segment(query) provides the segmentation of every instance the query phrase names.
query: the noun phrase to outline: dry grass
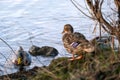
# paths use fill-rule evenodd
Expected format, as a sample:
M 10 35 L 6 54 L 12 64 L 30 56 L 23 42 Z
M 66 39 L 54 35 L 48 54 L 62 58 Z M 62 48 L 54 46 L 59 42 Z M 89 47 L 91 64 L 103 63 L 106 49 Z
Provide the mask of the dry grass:
M 120 80 L 120 75 L 119 77 L 120 71 L 120 54 L 119 54 L 110 48 L 106 48 L 101 47 L 97 48 L 96 47 L 96 52 L 92 53 L 90 53 L 83 55 L 84 57 L 80 60 L 70 61 L 69 62 L 68 57 L 64 57 L 56 59 L 55 59 L 51 62 L 49 66 L 39 67 L 34 67 L 33 69 L 26 71 L 24 71 L 7 75 L 3 76 L 0 77 L 0 79 L 7 80 Z

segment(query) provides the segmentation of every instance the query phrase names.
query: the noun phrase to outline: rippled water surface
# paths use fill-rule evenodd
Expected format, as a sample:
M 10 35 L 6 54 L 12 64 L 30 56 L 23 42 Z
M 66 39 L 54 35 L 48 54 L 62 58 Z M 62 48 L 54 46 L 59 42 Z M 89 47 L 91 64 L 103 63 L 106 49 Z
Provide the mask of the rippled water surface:
M 27 52 L 28 50 L 32 44 L 39 46 L 50 46 L 54 47 L 58 50 L 60 54 L 56 57 L 66 56 L 68 55 L 62 44 L 61 38 L 62 36 L 61 31 L 62 33 L 63 27 L 64 25 L 68 23 L 74 26 L 76 32 L 77 31 L 82 33 L 87 37 L 85 38 L 90 39 L 96 34 L 92 34 L 93 26 L 88 19 L 83 16 L 73 5 L 70 1 L 71 0 L 0 0 L 0 38 L 1 38 L 7 42 L 13 49 L 14 50 L 16 50 L 19 46 L 23 46 L 23 47 Z M 13 53 L 11 49 L 4 42 L 0 40 L 0 64 L 0 69 L 4 71 L 1 71 L 1 74 L 5 74 L 7 73 L 16 71 L 16 69 L 14 69 L 11 63 L 11 59 L 14 54 Z M 42 64 L 38 61 L 40 60 L 44 65 L 48 65 L 52 58 L 48 58 L 38 57 L 39 58 L 32 57 L 32 64 L 30 67 L 30 68 L 34 66 L 42 66 Z

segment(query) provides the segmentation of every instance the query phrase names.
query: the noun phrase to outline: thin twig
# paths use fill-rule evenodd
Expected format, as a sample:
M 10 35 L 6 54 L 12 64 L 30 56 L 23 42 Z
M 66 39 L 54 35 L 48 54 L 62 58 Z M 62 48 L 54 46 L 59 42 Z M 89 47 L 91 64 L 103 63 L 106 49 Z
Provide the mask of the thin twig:
M 95 18 L 91 17 L 84 12 L 79 8 L 78 7 L 74 1 L 72 0 L 70 0 L 75 7 L 83 14 L 89 18 L 95 20 L 93 19 Z
M 101 10 L 103 2 L 105 1 L 103 0 L 100 2 L 99 8 L 100 6 L 100 10 Z
M 6 41 L 1 38 L 0 39 L 0 40 L 4 42 L 12 51 L 15 55 L 16 55 L 15 51 L 13 49 Z
M 44 66 L 46 66 L 38 59 L 37 55 L 36 58 L 39 62 L 41 64 Z
M 6 57 L 0 52 L 0 56 L 1 54 L 6 60 L 7 61 L 8 61 Z
M 8 61 L 6 57 L 0 52 L 0 53 L 6 60 L 7 61 Z M 5 66 L 3 64 L 4 69 L 5 67 L 5 72 L 8 74 Z M 9 76 L 7 74 L 7 78 L 10 80 Z
M 96 32 L 96 28 L 98 24 L 98 21 L 97 23 L 96 21 L 95 26 L 92 33 L 95 33 Z

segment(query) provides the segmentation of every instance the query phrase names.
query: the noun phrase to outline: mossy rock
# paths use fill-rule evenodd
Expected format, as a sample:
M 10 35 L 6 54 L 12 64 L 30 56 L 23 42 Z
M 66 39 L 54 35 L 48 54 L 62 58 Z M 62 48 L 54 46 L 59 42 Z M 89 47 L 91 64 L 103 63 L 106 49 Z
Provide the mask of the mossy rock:
M 39 46 L 32 45 L 29 50 L 29 53 L 33 56 L 39 56 L 50 57 L 54 57 L 58 55 L 59 54 L 58 50 L 53 47 L 47 46 L 37 47 Z

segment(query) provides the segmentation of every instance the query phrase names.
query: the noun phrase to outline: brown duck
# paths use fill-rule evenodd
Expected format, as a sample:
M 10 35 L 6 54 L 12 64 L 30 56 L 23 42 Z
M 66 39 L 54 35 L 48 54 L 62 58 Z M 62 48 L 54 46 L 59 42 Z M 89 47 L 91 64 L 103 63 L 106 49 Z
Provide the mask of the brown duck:
M 65 24 L 67 25 L 64 25 L 64 28 L 62 33 L 63 35 L 62 39 L 64 46 L 69 53 L 73 54 L 73 55 L 72 59 L 69 60 L 72 60 L 81 59 L 84 52 L 93 52 L 94 50 L 94 46 L 86 39 L 84 35 L 78 32 L 74 32 L 74 31 L 73 27 L 69 24 Z M 75 55 L 78 55 L 76 58 Z

